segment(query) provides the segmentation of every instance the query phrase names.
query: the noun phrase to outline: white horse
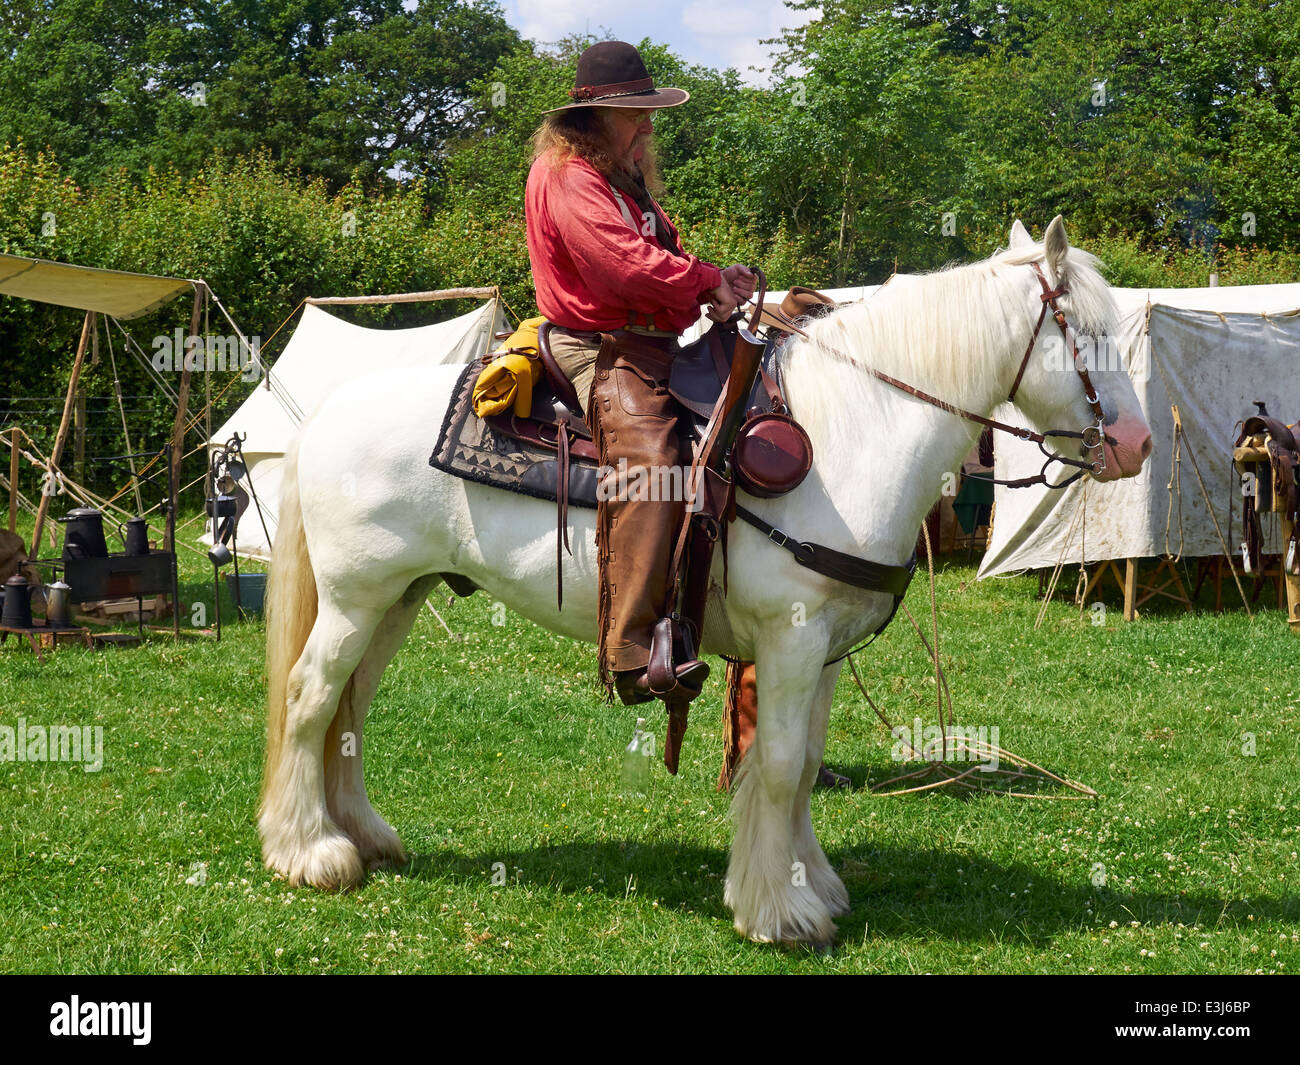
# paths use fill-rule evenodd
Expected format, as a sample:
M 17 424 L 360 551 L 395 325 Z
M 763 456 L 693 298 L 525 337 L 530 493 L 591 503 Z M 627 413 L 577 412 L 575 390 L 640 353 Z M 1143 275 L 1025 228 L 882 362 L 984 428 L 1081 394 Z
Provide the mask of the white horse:
M 442 572 L 462 575 L 514 610 L 553 631 L 595 642 L 597 591 L 594 512 L 571 509 L 573 555 L 564 559 L 565 607 L 556 611 L 555 505 L 465 481 L 429 467 L 428 458 L 460 367 L 433 367 L 356 382 L 306 423 L 288 454 L 268 600 L 269 743 L 259 822 L 265 862 L 295 884 L 341 889 L 358 884 L 367 868 L 406 860 L 398 835 L 370 805 L 363 780 L 362 723 L 384 671 Z M 975 264 L 893 281 L 867 302 L 849 305 L 807 326 L 808 337 L 788 343 L 782 366 L 788 401 L 813 442 L 815 461 L 805 483 L 781 499 L 739 501 L 791 535 L 885 564 L 906 563 L 925 515 L 975 440 L 979 427 L 872 378 L 873 367 L 967 410 L 987 415 L 1005 401 L 1040 314 L 1042 288 L 1030 263 L 1040 262 L 1051 285 L 1069 288 L 1059 304 L 1078 335 L 1114 335 L 1117 313 L 1093 256 L 1070 247 L 1059 216 L 1038 245 L 1016 221 L 1009 248 Z M 739 522 L 730 530 L 728 595 L 721 594 L 721 559 L 716 560 L 703 649 L 757 662 L 759 721 L 732 799 L 734 839 L 724 893 L 738 931 L 753 940 L 828 943 L 850 899 L 813 833 L 809 797 L 822 756 L 840 656 L 881 624 L 893 604 L 890 595 L 859 590 L 814 573 L 748 525 Z M 1079 429 L 1095 422 L 1070 359 L 1060 358 L 1060 332 L 1048 317 L 1016 395 L 1017 406 L 1035 427 Z M 1126 372 L 1102 366 L 1091 371 L 1107 421 L 1104 480 L 1137 474 L 1150 449 L 1150 434 Z

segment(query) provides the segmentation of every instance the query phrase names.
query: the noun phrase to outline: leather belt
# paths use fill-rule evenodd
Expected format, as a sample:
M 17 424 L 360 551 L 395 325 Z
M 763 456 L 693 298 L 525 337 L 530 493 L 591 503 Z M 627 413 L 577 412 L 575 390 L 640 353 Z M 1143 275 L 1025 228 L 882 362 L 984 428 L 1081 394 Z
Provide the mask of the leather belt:
M 578 330 L 551 324 L 552 331 L 558 331 L 579 339 L 598 344 L 602 333 L 612 336 L 618 342 L 630 341 L 635 344 L 643 344 L 657 349 L 665 354 L 674 355 L 679 348 L 679 337 L 675 335 L 666 335 L 658 336 L 625 329 L 595 330 L 588 329 Z

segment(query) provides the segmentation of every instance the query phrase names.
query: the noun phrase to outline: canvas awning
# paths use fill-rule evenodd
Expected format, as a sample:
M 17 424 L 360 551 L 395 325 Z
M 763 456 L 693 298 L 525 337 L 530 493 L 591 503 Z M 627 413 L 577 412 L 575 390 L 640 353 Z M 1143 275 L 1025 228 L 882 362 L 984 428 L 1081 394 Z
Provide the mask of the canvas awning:
M 80 266 L 0 253 L 0 294 L 101 313 L 117 319 L 131 319 L 146 313 L 192 288 L 192 281 L 181 279 Z

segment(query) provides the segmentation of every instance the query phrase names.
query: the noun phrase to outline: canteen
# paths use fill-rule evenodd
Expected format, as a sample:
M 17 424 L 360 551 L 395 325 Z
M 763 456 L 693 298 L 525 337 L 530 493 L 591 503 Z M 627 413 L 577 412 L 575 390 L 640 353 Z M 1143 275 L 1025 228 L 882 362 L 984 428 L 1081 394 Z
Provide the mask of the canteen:
M 735 442 L 732 459 L 736 483 L 747 492 L 760 498 L 773 498 L 789 492 L 802 483 L 811 468 L 813 453 L 812 444 L 803 428 L 786 413 L 766 412 L 754 415 L 753 411 L 742 427 Z

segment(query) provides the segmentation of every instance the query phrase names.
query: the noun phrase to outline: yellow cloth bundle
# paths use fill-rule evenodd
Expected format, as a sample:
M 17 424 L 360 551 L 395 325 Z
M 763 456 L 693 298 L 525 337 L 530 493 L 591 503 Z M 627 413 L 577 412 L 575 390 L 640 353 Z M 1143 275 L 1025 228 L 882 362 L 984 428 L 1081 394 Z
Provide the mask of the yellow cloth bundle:
M 517 416 L 525 416 L 531 411 L 533 389 L 544 371 L 538 356 L 538 328 L 546 319 L 540 316 L 522 321 L 516 331 L 503 345 L 503 353 L 486 366 L 475 383 L 472 398 L 473 408 L 480 418 L 504 412 L 512 407 Z

